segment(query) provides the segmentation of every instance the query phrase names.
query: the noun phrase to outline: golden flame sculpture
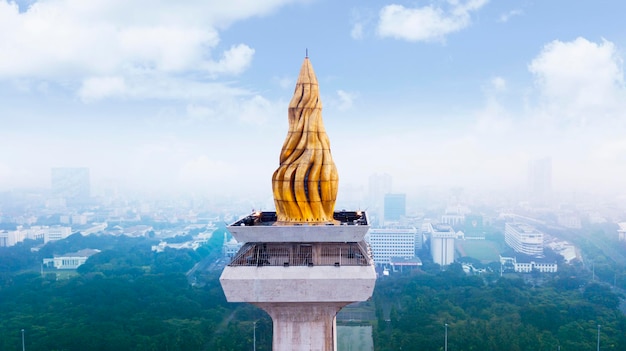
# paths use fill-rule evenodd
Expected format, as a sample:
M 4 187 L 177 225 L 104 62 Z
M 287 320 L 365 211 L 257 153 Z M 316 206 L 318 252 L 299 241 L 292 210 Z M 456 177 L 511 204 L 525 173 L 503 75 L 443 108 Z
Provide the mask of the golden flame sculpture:
M 294 95 L 289 105 L 288 113 L 289 127 L 288 134 L 282 148 L 280 156 L 280 166 L 274 173 L 272 178 L 273 194 L 276 208 L 278 222 L 307 223 L 315 223 L 332 222 L 338 186 L 338 174 L 331 155 L 329 139 L 324 128 L 322 118 L 322 105 L 319 95 L 318 82 L 308 57 L 303 62 L 296 85 Z

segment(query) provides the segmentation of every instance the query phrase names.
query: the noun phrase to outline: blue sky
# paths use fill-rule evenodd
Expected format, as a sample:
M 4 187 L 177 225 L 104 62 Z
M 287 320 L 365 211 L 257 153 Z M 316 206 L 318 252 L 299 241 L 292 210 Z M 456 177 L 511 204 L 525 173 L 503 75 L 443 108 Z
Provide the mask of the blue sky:
M 623 68 L 626 51 L 626 26 L 622 25 L 626 1 L 501 0 L 396 1 L 316 0 L 159 1 L 71 0 L 0 2 L 0 191 L 26 187 L 48 188 L 51 167 L 90 167 L 94 188 L 116 185 L 151 192 L 270 197 L 272 172 L 278 167 L 278 155 L 287 130 L 287 108 L 306 49 L 319 79 L 325 124 L 340 177 L 340 188 L 366 187 L 369 174 L 386 172 L 394 177 L 393 191 L 410 192 L 419 188 L 460 186 L 495 190 L 524 188 L 528 160 L 552 156 L 554 190 L 608 192 L 625 188 L 626 154 L 626 91 Z

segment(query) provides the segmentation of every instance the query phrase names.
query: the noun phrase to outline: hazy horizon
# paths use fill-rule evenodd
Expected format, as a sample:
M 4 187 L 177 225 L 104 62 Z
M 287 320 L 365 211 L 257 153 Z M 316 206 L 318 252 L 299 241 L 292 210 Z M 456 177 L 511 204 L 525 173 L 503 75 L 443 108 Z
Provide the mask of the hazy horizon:
M 278 166 L 278 156 L 287 131 L 287 108 L 306 49 L 319 80 L 325 125 L 340 178 L 340 197 L 354 187 L 366 189 L 370 174 L 387 173 L 393 177 L 393 192 L 408 192 L 427 187 L 461 187 L 485 189 L 524 189 L 527 181 L 528 161 L 548 157 L 552 158 L 552 187 L 555 192 L 623 193 L 626 185 L 626 98 L 623 58 L 626 51 L 626 35 L 619 25 L 626 3 L 611 0 L 604 8 L 590 1 L 525 2 L 476 0 L 397 2 L 306 0 L 243 1 L 193 1 L 182 5 L 160 0 L 148 4 L 113 1 L 80 4 L 66 0 L 0 2 L 0 137 L 0 189 L 49 188 L 51 167 L 89 167 L 92 187 L 118 186 L 147 192 L 202 193 L 214 195 L 271 196 L 271 174 Z

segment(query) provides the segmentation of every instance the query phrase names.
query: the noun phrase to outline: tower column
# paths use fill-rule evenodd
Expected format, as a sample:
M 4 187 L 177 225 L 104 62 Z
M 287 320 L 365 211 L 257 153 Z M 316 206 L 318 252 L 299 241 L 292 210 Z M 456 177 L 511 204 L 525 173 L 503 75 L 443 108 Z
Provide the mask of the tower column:
M 279 168 L 273 173 L 272 184 L 276 212 L 256 211 L 227 227 L 237 241 L 245 243 L 221 274 L 220 281 L 228 301 L 253 303 L 266 311 L 273 319 L 273 351 L 336 351 L 336 315 L 341 308 L 352 302 L 365 301 L 372 296 L 376 278 L 370 251 L 364 237 L 369 227 L 365 211 L 334 211 L 338 182 L 337 170 L 331 156 L 329 139 L 323 126 L 317 79 L 307 56 L 303 63 L 288 113 L 289 131 L 281 151 Z
M 348 304 L 348 302 L 326 302 L 320 303 L 312 302 L 310 303 L 256 303 L 256 305 L 265 310 L 271 317 L 273 321 L 273 351 L 336 351 L 336 315 L 341 308 Z

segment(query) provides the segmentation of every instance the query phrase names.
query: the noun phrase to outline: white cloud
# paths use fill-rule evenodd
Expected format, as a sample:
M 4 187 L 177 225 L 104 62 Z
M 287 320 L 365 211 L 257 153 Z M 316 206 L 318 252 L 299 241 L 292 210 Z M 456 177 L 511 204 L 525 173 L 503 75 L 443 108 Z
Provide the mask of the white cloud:
M 353 39 L 358 40 L 362 39 L 363 37 L 363 24 L 359 23 L 354 23 L 350 34 Z
M 236 75 L 241 73 L 248 68 L 252 60 L 255 51 L 246 45 L 244 44 L 240 44 L 232 47 L 229 50 L 225 51 L 222 58 L 217 62 L 207 62 L 206 67 L 207 71 L 212 74 L 232 74 Z
M 440 41 L 444 39 L 446 35 L 459 31 L 467 27 L 471 24 L 471 13 L 478 10 L 486 4 L 488 0 L 480 0 L 458 1 L 449 1 L 449 8 L 445 8 L 441 6 L 430 5 L 425 7 L 407 8 L 401 5 L 394 4 L 383 7 L 380 12 L 380 16 L 377 30 L 380 37 L 389 37 L 411 41 Z
M 584 189 L 593 183 L 594 189 L 620 188 L 625 182 L 614 174 L 621 174 L 626 156 L 626 144 L 622 141 L 626 123 L 626 91 L 623 80 L 622 62 L 615 45 L 606 41 L 594 43 L 582 38 L 568 42 L 555 41 L 546 45 L 527 67 L 535 78 L 536 94 L 526 101 L 514 101 L 513 97 L 519 95 L 514 91 L 510 91 L 506 80 L 499 76 L 491 78 L 485 88 L 485 102 L 483 108 L 473 113 L 473 128 L 467 129 L 467 138 L 474 138 L 479 144 L 474 151 L 474 159 L 497 160 L 506 169 L 512 169 L 530 155 L 550 155 L 555 161 L 554 184 L 557 189 Z M 528 103 L 523 110 L 515 109 L 515 105 L 521 102 Z M 511 160 L 508 155 L 522 155 Z
M 579 38 L 570 42 L 554 41 L 544 46 L 543 50 L 529 65 L 529 70 L 535 77 L 535 82 L 538 89 L 543 117 L 558 120 L 565 120 L 580 125 L 608 120 L 622 120 L 626 110 L 626 91 L 624 87 L 623 63 L 614 44 L 605 40 L 599 43 L 591 42 L 584 38 Z
M 504 78 L 497 76 L 499 77 L 496 77 L 492 78 L 491 83 L 492 88 L 497 92 L 501 92 L 506 90 L 506 81 Z
M 238 75 L 248 68 L 255 50 L 244 44 L 235 45 L 222 53 L 216 52 L 219 41 L 219 31 L 235 21 L 267 14 L 283 5 L 297 0 L 280 0 L 258 1 L 243 0 L 223 1 L 214 0 L 206 1 L 194 0 L 183 3 L 164 0 L 146 1 L 98 0 L 83 2 L 68 0 L 51 0 L 43 2 L 37 2 L 21 12 L 14 2 L 0 1 L 0 81 L 7 79 L 12 80 L 50 81 L 67 88 L 80 87 L 76 92 L 83 99 L 91 92 L 86 90 L 94 84 L 97 91 L 112 80 L 99 77 L 120 77 L 128 88 L 114 92 L 136 98 L 136 92 L 147 89 L 139 86 L 159 78 L 171 80 L 180 74 L 217 78 L 221 75 Z M 94 90 L 94 97 L 105 98 L 107 94 L 99 94 Z M 186 91 L 191 88 L 178 86 Z
M 594 151 L 594 156 L 599 159 L 615 163 L 625 164 L 626 160 L 626 140 L 619 139 L 617 140 L 611 140 L 603 141 L 601 145 Z
M 522 10 L 516 9 L 514 10 L 512 10 L 506 13 L 501 14 L 498 20 L 498 22 L 505 23 L 509 21 L 512 17 L 519 16 L 523 15 L 524 12 Z
M 214 47 L 219 41 L 218 33 L 211 29 L 188 27 L 180 27 L 155 25 L 143 27 L 130 27 L 120 30 L 117 36 L 120 54 L 120 59 L 126 61 L 120 62 L 115 66 L 131 64 L 138 69 L 152 69 L 169 72 L 178 72 L 192 69 L 196 65 L 202 63 L 206 48 Z
M 87 102 L 104 98 L 115 96 L 123 95 L 126 90 L 124 79 L 121 77 L 92 77 L 86 79 L 79 90 L 78 94 L 82 100 Z
M 292 77 L 284 76 L 286 77 L 274 77 L 273 76 L 272 81 L 276 83 L 283 89 L 293 88 L 295 86 L 295 82 Z
M 341 111 L 345 111 L 349 109 L 353 106 L 354 99 L 356 98 L 356 94 L 350 93 L 343 90 L 338 90 L 337 93 L 339 99 L 339 103 L 338 108 Z
M 216 103 L 253 95 L 250 91 L 235 87 L 229 83 L 197 81 L 166 74 L 159 74 L 155 72 L 150 74 L 131 74 L 124 76 L 86 77 L 77 91 L 77 95 L 85 102 L 92 102 L 108 98 L 152 99 L 173 100 L 184 100 L 188 101 L 201 100 L 212 103 Z
M 236 115 L 238 115 L 241 122 L 254 125 L 262 125 L 273 119 L 277 116 L 282 116 L 287 114 L 285 108 L 284 110 L 279 108 L 279 104 L 273 103 L 259 95 L 257 95 L 249 99 L 241 102 L 237 104 Z
M 357 40 L 362 40 L 366 35 L 366 28 L 371 27 L 373 23 L 377 20 L 378 14 L 370 9 L 362 8 L 357 9 L 352 9 L 350 16 L 350 22 L 351 26 L 350 35 L 352 39 Z
M 476 131 L 484 133 L 501 135 L 510 131 L 513 125 L 513 122 L 505 107 L 500 104 L 494 97 L 488 97 L 484 108 L 476 113 L 475 112 L 476 120 Z
M 193 120 L 207 120 L 215 118 L 218 115 L 213 107 L 197 104 L 187 104 L 186 111 L 188 116 Z
M 205 101 L 187 104 L 186 109 L 187 122 L 194 121 L 234 121 L 241 125 L 258 126 L 266 125 L 271 121 L 279 120 L 287 115 L 287 104 L 282 101 L 271 101 L 259 95 L 254 95 L 250 96 L 240 96 L 226 97 L 209 101 Z

